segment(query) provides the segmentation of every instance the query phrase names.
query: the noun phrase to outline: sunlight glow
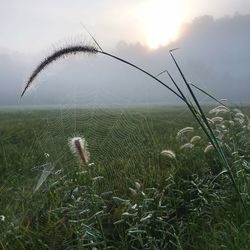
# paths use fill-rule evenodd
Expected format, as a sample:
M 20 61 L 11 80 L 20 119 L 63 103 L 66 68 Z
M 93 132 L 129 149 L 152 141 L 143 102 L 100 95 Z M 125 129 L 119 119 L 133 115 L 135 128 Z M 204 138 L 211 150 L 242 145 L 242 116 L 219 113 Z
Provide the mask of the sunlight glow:
M 161 46 L 164 46 L 178 38 L 180 25 L 182 21 L 183 16 L 180 1 L 176 0 L 175 1 L 171 0 L 172 1 L 166 0 L 149 0 L 143 4 L 138 12 L 141 22 L 141 28 L 143 33 L 144 39 L 145 44 L 151 49 L 156 49 Z

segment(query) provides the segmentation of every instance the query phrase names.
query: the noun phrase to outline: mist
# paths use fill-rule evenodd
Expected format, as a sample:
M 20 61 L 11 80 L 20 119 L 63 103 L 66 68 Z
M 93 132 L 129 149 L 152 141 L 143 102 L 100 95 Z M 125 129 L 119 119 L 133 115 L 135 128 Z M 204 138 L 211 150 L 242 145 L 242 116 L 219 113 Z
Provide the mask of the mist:
M 0 48 L 0 105 L 15 105 L 20 104 L 31 105 L 104 105 L 123 104 L 127 105 L 136 104 L 177 104 L 181 103 L 171 92 L 148 77 L 126 65 L 101 55 L 88 56 L 81 54 L 58 61 L 43 71 L 26 95 L 20 100 L 20 94 L 31 72 L 47 54 L 43 53 L 33 56 L 27 56 L 11 52 L 5 52 Z M 234 16 L 226 16 L 216 19 L 211 16 L 203 16 L 195 18 L 192 22 L 183 25 L 181 35 L 178 40 L 174 41 L 167 46 L 153 51 L 143 46 L 139 43 L 131 44 L 121 40 L 111 52 L 142 67 L 155 75 L 164 70 L 168 70 L 182 87 L 182 81 L 169 55 L 169 49 L 178 47 L 174 54 L 188 80 L 219 98 L 227 98 L 230 102 L 243 104 L 249 103 L 250 97 L 250 53 L 249 49 L 250 39 L 249 29 L 250 25 L 250 15 L 235 14 Z M 159 78 L 171 86 L 173 86 L 167 76 L 163 74 Z M 206 96 L 199 95 L 200 100 L 206 104 L 210 101 Z

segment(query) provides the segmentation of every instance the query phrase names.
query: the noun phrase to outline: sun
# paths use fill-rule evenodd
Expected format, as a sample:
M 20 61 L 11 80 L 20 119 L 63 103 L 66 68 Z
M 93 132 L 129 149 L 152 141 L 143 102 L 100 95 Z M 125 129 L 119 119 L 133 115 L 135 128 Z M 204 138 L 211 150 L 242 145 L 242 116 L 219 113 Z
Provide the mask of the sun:
M 181 8 L 180 1 L 174 0 L 176 1 L 170 0 L 172 1 L 164 0 L 151 0 L 149 1 L 145 1 L 138 11 L 139 12 L 141 27 L 144 43 L 151 49 L 156 49 L 160 47 L 160 46 L 164 46 L 177 39 L 180 31 L 180 25 L 182 21 L 182 13 Z

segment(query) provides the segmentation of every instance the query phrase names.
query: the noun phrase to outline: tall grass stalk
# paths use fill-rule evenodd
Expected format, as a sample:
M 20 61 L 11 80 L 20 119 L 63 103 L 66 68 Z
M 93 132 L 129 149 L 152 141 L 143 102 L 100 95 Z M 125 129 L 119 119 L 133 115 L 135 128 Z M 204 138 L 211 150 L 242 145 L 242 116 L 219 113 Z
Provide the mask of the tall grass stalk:
M 195 86 L 199 90 L 206 94 L 213 99 L 217 101 L 217 99 L 212 96 L 198 87 L 194 85 L 189 84 L 185 76 L 175 58 L 173 54 L 174 50 L 170 50 L 170 54 L 174 63 L 178 70 L 190 94 L 192 99 L 190 100 L 188 96 L 184 94 L 184 93 L 169 72 L 167 71 L 164 71 L 159 74 L 155 76 L 142 68 L 124 59 L 103 50 L 101 48 L 94 38 L 94 40 L 97 46 L 82 45 L 76 46 L 69 46 L 58 50 L 53 53 L 42 61 L 35 69 L 29 78 L 23 91 L 21 95 L 22 98 L 26 91 L 31 85 L 36 78 L 47 66 L 61 58 L 66 56 L 73 55 L 81 53 L 92 54 L 96 54 L 98 53 L 110 57 L 114 59 L 130 66 L 135 69 L 136 69 L 145 74 L 166 88 L 179 98 L 179 99 L 185 103 L 204 132 L 215 149 L 218 156 L 224 169 L 222 169 L 222 173 L 226 172 L 228 175 L 247 215 L 249 219 L 249 214 L 247 208 L 233 174 L 230 166 L 226 158 L 222 148 L 212 129 L 196 96 L 191 87 L 191 86 Z M 176 91 L 157 77 L 164 72 L 167 72 L 168 75 L 176 88 Z
M 228 174 L 240 200 L 249 219 L 250 217 L 246 205 L 243 199 L 232 172 L 230 166 L 221 146 L 218 141 L 201 107 L 199 102 L 196 97 L 190 85 L 187 81 L 185 76 L 183 73 L 171 51 L 170 50 L 170 54 L 177 68 L 193 99 L 200 113 L 201 117 L 201 119 L 199 119 L 198 112 L 194 113 L 193 113 L 196 119 L 200 124 L 203 130 L 214 147 L 220 159 L 222 164 L 227 171 Z M 224 171 L 223 169 L 222 172 Z

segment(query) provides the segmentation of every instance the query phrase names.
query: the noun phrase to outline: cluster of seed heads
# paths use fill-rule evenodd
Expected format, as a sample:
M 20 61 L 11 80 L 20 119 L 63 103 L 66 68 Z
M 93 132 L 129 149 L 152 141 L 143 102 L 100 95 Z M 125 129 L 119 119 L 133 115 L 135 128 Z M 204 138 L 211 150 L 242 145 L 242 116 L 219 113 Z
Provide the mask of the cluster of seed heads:
M 208 113 L 214 117 L 207 117 L 208 124 L 210 124 L 216 135 L 216 137 L 222 144 L 227 145 L 223 140 L 225 136 L 229 133 L 230 128 L 227 126 L 235 126 L 238 124 L 243 129 L 248 127 L 250 131 L 250 121 L 247 126 L 246 121 L 246 117 L 241 110 L 237 109 L 232 110 L 226 106 L 220 105 L 210 110 Z M 201 136 L 195 135 L 190 138 L 190 134 L 194 132 L 194 127 L 185 127 L 177 132 L 177 139 L 183 141 L 187 141 L 180 146 L 180 150 L 186 150 L 194 148 L 196 146 L 202 146 L 203 142 Z M 161 152 L 161 155 L 170 159 L 176 159 L 176 154 L 172 150 L 166 149 Z M 214 150 L 214 147 L 210 142 L 204 147 L 203 152 L 207 153 Z M 224 117 L 231 116 L 231 119 L 226 118 Z M 222 116 L 218 116 L 219 113 Z
M 225 106 L 219 105 L 221 106 L 218 106 L 214 108 L 209 111 L 209 114 L 214 114 L 218 115 L 220 113 L 226 113 L 230 112 L 230 109 Z

